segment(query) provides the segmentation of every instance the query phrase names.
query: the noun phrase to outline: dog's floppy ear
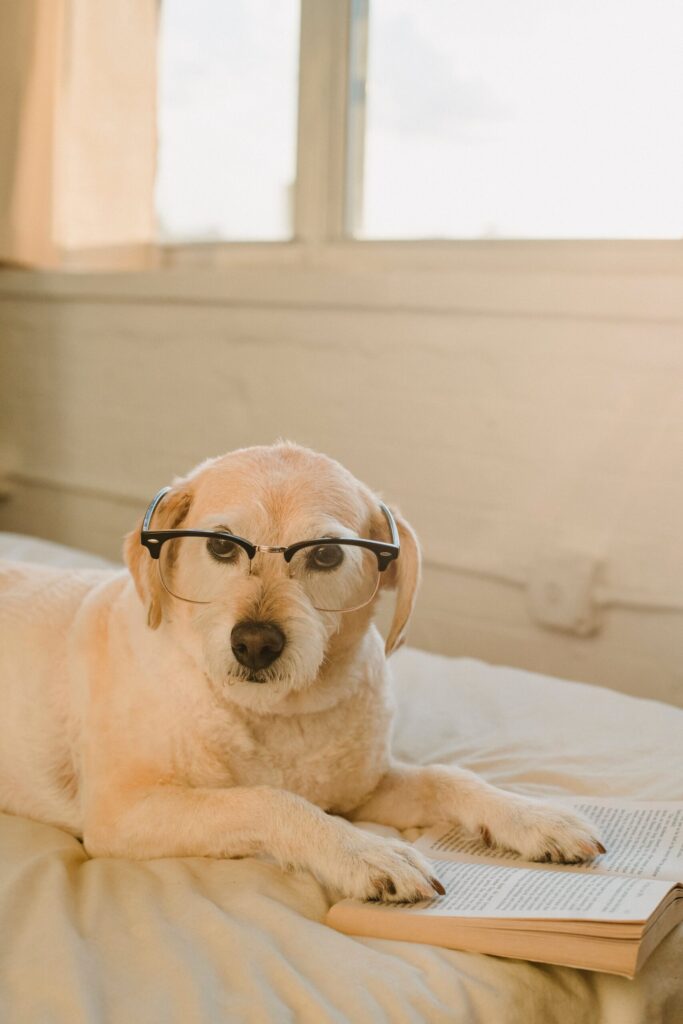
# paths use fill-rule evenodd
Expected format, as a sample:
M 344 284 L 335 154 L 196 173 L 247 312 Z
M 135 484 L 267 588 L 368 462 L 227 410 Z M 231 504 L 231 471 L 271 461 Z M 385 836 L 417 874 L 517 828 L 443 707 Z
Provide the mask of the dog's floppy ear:
M 148 609 L 147 623 L 154 630 L 160 625 L 162 618 L 162 604 L 165 593 L 160 581 L 157 562 L 140 542 L 140 535 L 143 521 L 141 517 L 134 529 L 125 537 L 123 550 L 124 560 L 133 578 L 138 595 Z M 150 529 L 178 529 L 187 516 L 192 502 L 192 494 L 182 482 L 163 497 L 155 512 Z
M 396 600 L 393 618 L 386 641 L 385 650 L 387 657 L 402 645 L 406 628 L 414 607 L 421 574 L 421 560 L 419 544 L 415 532 L 401 514 L 392 508 L 392 512 L 398 530 L 401 548 L 399 557 L 393 561 L 384 574 L 383 586 L 396 589 Z M 388 528 L 385 520 L 382 535 L 386 537 Z

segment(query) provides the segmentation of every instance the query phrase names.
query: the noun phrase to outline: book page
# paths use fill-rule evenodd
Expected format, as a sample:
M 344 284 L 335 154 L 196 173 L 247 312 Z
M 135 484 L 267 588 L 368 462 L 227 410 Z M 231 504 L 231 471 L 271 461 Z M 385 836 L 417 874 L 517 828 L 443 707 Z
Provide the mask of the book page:
M 683 803 L 647 802 L 605 798 L 574 797 L 558 799 L 557 803 L 570 808 L 594 823 L 607 849 L 606 853 L 586 865 L 530 864 L 536 870 L 605 874 L 615 873 L 676 881 L 683 881 Z M 428 856 L 473 863 L 525 863 L 519 855 L 511 851 L 488 848 L 479 837 L 474 837 L 459 826 L 442 825 L 429 830 L 416 841 L 415 846 Z
M 573 798 L 565 802 L 575 811 L 595 824 L 608 851 L 597 859 L 601 870 L 683 882 L 683 804 L 623 801 L 593 798 Z
M 447 890 L 446 896 L 412 905 L 417 913 L 441 916 L 496 918 L 552 919 L 618 921 L 646 921 L 673 887 L 669 882 L 617 875 L 594 875 L 589 877 L 559 872 L 540 872 L 525 868 L 436 860 L 434 864 L 435 871 Z M 402 905 L 400 910 L 410 912 L 411 906 Z

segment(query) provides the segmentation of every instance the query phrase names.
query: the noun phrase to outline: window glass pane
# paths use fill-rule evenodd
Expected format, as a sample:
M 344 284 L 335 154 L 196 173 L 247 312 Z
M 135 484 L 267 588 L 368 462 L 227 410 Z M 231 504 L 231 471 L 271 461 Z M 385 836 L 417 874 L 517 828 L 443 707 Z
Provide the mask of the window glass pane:
M 299 0 L 163 0 L 161 7 L 159 92 L 159 145 L 156 201 L 161 241 L 284 239 L 292 235 L 292 206 L 296 156 L 296 116 L 298 89 Z
M 680 238 L 683 232 L 683 4 L 678 0 L 469 0 L 370 0 L 363 203 L 352 191 L 347 208 L 363 211 L 356 233 L 364 237 L 539 238 L 547 237 Z M 351 92 L 351 126 L 359 122 L 352 112 L 359 90 Z M 363 34 L 361 5 L 358 29 Z

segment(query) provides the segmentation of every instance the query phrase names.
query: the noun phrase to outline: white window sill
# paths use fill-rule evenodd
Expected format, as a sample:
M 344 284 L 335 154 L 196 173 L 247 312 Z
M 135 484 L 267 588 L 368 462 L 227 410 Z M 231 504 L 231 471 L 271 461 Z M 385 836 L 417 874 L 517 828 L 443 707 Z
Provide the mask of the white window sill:
M 0 272 L 0 298 L 23 297 L 56 301 L 156 302 L 287 308 L 311 307 L 469 315 L 534 316 L 680 322 L 683 318 L 683 241 L 582 241 L 340 242 L 321 245 L 290 243 L 250 243 L 192 245 L 139 250 L 135 259 L 101 251 L 69 257 L 70 270 L 27 271 L 5 268 Z

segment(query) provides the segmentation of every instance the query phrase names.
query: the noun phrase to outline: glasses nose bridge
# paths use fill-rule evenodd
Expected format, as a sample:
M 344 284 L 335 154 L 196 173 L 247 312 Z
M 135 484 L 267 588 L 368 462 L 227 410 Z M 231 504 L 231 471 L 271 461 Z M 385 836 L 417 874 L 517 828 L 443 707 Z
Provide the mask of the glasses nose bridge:
M 289 568 L 283 557 L 286 547 L 273 545 L 255 545 L 256 553 L 253 559 L 250 560 L 249 567 L 250 574 L 254 573 L 255 565 L 257 559 L 261 555 L 281 555 L 280 559 L 277 558 L 270 562 L 266 560 L 261 562 L 261 566 L 273 565 L 275 567 L 282 565 L 285 575 L 289 575 Z

